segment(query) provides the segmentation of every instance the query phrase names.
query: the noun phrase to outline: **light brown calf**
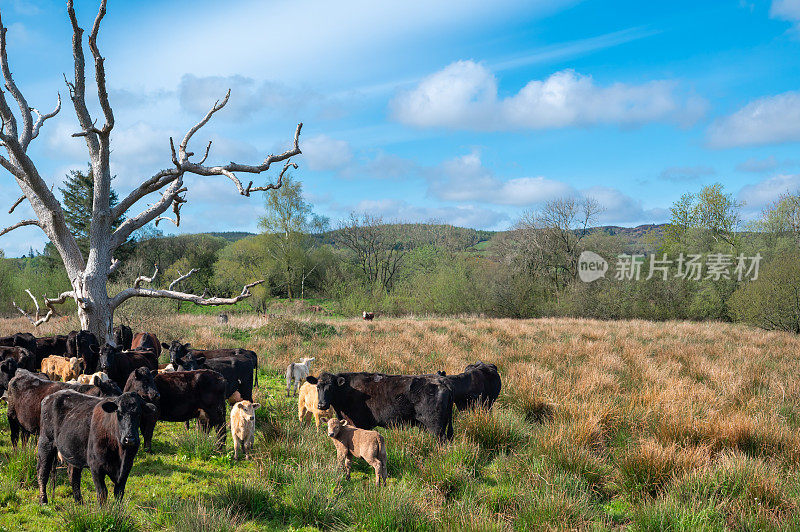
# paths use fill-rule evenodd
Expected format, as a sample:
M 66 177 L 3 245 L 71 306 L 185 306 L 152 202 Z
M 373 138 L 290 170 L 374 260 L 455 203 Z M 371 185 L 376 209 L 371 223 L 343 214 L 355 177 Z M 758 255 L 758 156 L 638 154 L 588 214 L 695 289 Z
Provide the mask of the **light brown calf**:
M 78 384 L 93 384 L 95 375 L 103 382 L 108 382 L 109 378 L 107 374 L 103 372 L 97 372 L 93 374 L 82 374 L 77 377 L 76 380 Z
M 343 464 L 347 479 L 350 480 L 350 474 L 352 457 L 361 457 L 375 470 L 376 480 L 376 486 L 386 484 L 387 474 L 386 464 L 387 458 L 384 438 L 377 431 L 360 429 L 350 426 L 346 420 L 341 421 L 335 418 L 328 420 L 328 435 L 332 438 L 337 451 L 337 464 Z
M 251 403 L 250 401 L 244 400 L 236 403 L 232 406 L 230 420 L 231 430 L 234 448 L 234 459 L 238 460 L 240 449 L 244 451 L 245 458 L 249 458 L 249 453 L 253 446 L 255 430 L 255 409 L 261 406 L 259 403 Z
M 58 378 L 65 382 L 72 379 L 76 379 L 82 373 L 84 366 L 83 360 L 76 357 L 69 358 L 60 356 L 53 355 L 42 360 L 41 367 L 41 371 L 47 375 L 52 381 Z
M 301 423 L 305 421 L 309 414 L 313 415 L 317 429 L 319 428 L 321 418 L 324 423 L 329 419 L 336 417 L 335 412 L 331 406 L 326 410 L 320 410 L 318 407 L 318 398 L 317 387 L 305 381 L 300 389 L 298 399 L 298 417 Z

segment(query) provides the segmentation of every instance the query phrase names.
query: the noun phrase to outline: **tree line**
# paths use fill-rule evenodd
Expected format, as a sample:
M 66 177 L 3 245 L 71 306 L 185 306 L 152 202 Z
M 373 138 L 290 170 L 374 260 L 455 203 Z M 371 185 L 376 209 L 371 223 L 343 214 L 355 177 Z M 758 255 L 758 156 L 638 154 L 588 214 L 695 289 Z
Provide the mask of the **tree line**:
M 638 318 L 642 319 L 739 320 L 769 329 L 800 330 L 800 194 L 785 194 L 750 224 L 741 222 L 742 205 L 718 183 L 681 197 L 670 209 L 670 222 L 632 239 L 595 226 L 602 209 L 592 198 L 559 198 L 523 215 L 510 230 L 494 233 L 436 223 L 412 224 L 387 221 L 367 213 L 354 213 L 334 227 L 304 199 L 302 183 L 287 174 L 280 189 L 267 191 L 264 214 L 259 222 L 261 233 L 232 241 L 209 234 L 166 236 L 153 224 L 143 227 L 121 249 L 122 266 L 111 276 L 111 284 L 129 285 L 156 264 L 163 273 L 153 283 L 154 288 L 166 288 L 168 281 L 197 270 L 180 285 L 182 290 L 210 297 L 230 297 L 254 279 L 265 279 L 265 284 L 253 288 L 253 297 L 238 304 L 242 310 L 265 312 L 276 299 L 324 299 L 336 313 L 354 316 L 365 310 L 394 315 L 419 314 L 480 314 L 497 317 L 571 316 L 604 319 Z M 32 305 L 24 289 L 51 295 L 70 287 L 62 263 L 49 243 L 42 252 L 0 262 L 0 313 L 15 315 L 14 303 Z M 71 172 L 61 190 L 68 225 L 80 246 L 87 240 L 93 179 L 90 172 Z M 609 271 L 599 280 L 584 283 L 579 277 L 582 252 L 592 251 L 607 260 Z M 735 274 L 736 258 L 758 256 L 760 262 L 747 278 Z M 160 301 L 164 310 L 192 308 L 190 303 Z M 712 261 L 727 260 L 727 273 L 712 275 Z M 706 268 L 688 277 L 683 270 L 701 260 Z M 614 271 L 625 256 L 630 270 L 627 276 Z M 643 273 L 637 280 L 629 274 L 634 269 Z M 657 276 L 647 270 L 657 263 Z

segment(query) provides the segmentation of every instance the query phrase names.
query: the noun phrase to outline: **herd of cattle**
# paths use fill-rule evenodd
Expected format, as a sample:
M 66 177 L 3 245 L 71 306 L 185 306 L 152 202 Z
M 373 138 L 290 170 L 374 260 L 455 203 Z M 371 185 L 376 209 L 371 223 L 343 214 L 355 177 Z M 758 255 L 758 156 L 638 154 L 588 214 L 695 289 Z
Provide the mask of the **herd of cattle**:
M 54 488 L 56 458 L 66 463 L 75 500 L 81 502 L 80 481 L 83 468 L 90 469 L 100 503 L 107 499 L 106 475 L 112 480 L 115 497 L 121 498 L 140 443 L 140 431 L 145 451 L 152 452 L 152 438 L 156 422 L 187 422 L 195 418 L 206 432 L 215 428 L 219 447 L 224 448 L 226 435 L 225 402 L 231 404 L 231 429 L 236 459 L 242 450 L 247 456 L 253 442 L 256 403 L 252 403 L 254 386 L 258 388 L 258 358 L 255 352 L 245 349 L 198 350 L 183 342 L 160 343 L 152 333 L 133 333 L 126 325 L 114 329 L 114 342 L 101 345 L 89 331 L 74 331 L 66 335 L 38 338 L 26 332 L 0 338 L 0 392 L 6 401 L 11 442 L 14 447 L 38 433 L 37 476 L 41 503 L 48 501 L 46 488 L 51 475 Z M 468 366 L 462 374 L 389 375 L 377 373 L 323 373 L 316 378 L 309 373 L 313 357 L 287 367 L 287 396 L 292 383 L 301 384 L 297 410 L 301 421 L 309 414 L 328 422 L 328 430 L 349 478 L 350 458 L 361 456 L 375 468 L 377 484 L 386 479 L 386 449 L 382 436 L 370 429 L 398 425 L 418 425 L 444 440 L 453 438 L 453 406 L 460 410 L 480 403 L 490 407 L 500 394 L 501 382 L 496 366 L 480 362 Z M 162 348 L 169 351 L 169 364 L 159 364 Z

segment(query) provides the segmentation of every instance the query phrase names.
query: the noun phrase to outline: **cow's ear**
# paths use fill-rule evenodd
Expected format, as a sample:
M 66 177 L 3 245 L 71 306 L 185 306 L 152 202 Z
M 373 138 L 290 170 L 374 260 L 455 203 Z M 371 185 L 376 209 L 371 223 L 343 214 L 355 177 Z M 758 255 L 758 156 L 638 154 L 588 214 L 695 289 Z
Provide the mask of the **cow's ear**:
M 195 358 L 195 359 L 199 365 L 205 363 L 206 359 L 206 357 L 204 356 L 200 356 Z
M 162 341 L 161 346 L 165 349 L 170 349 L 170 346 L 167 344 L 163 342 Z
M 311 384 L 314 385 L 315 385 L 318 383 L 318 379 L 315 377 L 310 375 L 306 377 L 306 381 Z
M 185 345 L 184 343 L 184 347 L 187 349 L 190 349 L 191 348 L 191 344 L 190 343 L 186 343 Z
M 98 375 L 94 375 L 92 378 L 92 385 L 98 387 L 102 384 L 102 380 Z
M 341 376 L 339 378 L 338 376 L 337 382 L 338 386 L 344 386 L 345 384 L 345 378 Z
M 157 374 L 158 376 L 158 371 L 156 370 L 151 370 L 150 373 L 154 378 Z
M 341 422 L 341 426 L 348 426 L 349 424 L 347 420 L 342 420 Z
M 90 351 L 91 351 L 94 353 L 99 353 L 100 349 L 98 345 L 96 344 L 91 344 L 89 347 Z
M 307 361 L 310 362 L 314 361 L 317 359 L 314 357 L 310 357 L 312 358 L 308 358 Z
M 112 413 L 116 411 L 118 407 L 116 403 L 111 401 L 106 401 L 102 403 L 101 402 L 101 407 L 104 411 L 108 413 Z
M 252 406 L 256 409 L 261 407 L 261 404 L 259 403 L 253 403 Z
M 146 401 L 143 405 L 143 410 L 147 413 L 151 414 L 155 414 L 157 410 L 155 406 L 151 403 L 146 403 Z
M 444 370 L 441 370 L 437 371 L 437 373 L 439 376 L 446 376 L 446 372 Z

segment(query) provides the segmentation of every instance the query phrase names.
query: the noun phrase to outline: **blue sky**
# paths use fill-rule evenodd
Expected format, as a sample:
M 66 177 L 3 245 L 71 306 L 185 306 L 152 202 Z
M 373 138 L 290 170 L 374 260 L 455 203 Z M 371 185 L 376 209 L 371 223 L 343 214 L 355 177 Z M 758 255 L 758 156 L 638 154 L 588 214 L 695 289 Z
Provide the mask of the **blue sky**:
M 111 0 L 100 38 L 116 120 L 113 158 L 114 186 L 121 194 L 170 163 L 168 136 L 180 136 L 230 87 L 232 101 L 194 138 L 199 151 L 207 138 L 214 141 L 209 161 L 254 163 L 288 146 L 297 121 L 305 122 L 295 177 L 303 181 L 307 199 L 334 224 L 353 211 L 382 215 L 386 220 L 437 221 L 478 228 L 506 229 L 524 212 L 563 195 L 593 196 L 606 208 L 600 222 L 627 226 L 665 221 L 669 205 L 682 194 L 718 181 L 745 203 L 744 216 L 751 217 L 784 192 L 800 189 L 800 0 L 631 2 L 590 0 L 402 1 L 320 0 L 123 2 Z M 0 0 L 8 35 L 11 67 L 30 104 L 46 110 L 54 105 L 57 90 L 65 95 L 63 72 L 71 73 L 70 32 L 64 1 Z M 241 197 L 225 178 L 190 177 L 180 232 L 256 230 L 264 199 Z M 86 167 L 85 144 L 69 135 L 78 129 L 67 104 L 58 117 L 48 122 L 29 150 L 42 174 L 56 187 L 69 169 Z M 24 228 L 0 237 L 0 248 L 11 257 L 44 246 L 44 235 L 36 228 Z M 97 1 L 75 2 L 83 27 L 91 26 Z M 19 192 L 10 175 L 0 178 L 0 195 L 11 205 Z M 0 208 L 0 226 L 10 225 L 32 213 L 23 205 L 12 215 Z

